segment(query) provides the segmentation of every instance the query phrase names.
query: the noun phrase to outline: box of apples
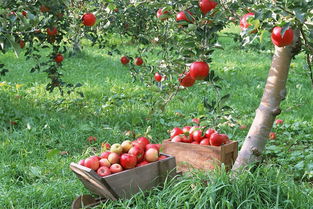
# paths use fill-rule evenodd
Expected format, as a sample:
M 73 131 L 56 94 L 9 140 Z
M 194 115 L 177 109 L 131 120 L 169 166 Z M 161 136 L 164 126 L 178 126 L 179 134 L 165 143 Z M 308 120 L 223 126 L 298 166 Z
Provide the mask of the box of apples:
M 213 129 L 197 126 L 186 126 L 182 128 L 177 127 L 173 128 L 170 134 L 170 139 L 164 140 L 162 144 L 162 152 L 176 157 L 177 170 L 184 172 L 193 169 L 210 170 L 220 166 L 223 164 L 225 165 L 227 169 L 230 169 L 237 157 L 238 153 L 238 142 L 230 140 L 226 134 L 222 134 Z
M 160 144 L 150 144 L 150 141 L 145 137 L 141 137 L 134 141 L 127 140 L 120 144 L 106 145 L 109 150 L 102 153 L 98 156 L 92 156 L 80 161 L 77 163 L 71 163 L 70 167 L 72 170 L 87 188 L 92 192 L 108 199 L 114 200 L 122 198 L 129 198 L 134 194 L 142 190 L 146 190 L 163 183 L 168 178 L 173 178 L 176 174 L 176 162 L 174 157 L 166 154 L 160 153 Z

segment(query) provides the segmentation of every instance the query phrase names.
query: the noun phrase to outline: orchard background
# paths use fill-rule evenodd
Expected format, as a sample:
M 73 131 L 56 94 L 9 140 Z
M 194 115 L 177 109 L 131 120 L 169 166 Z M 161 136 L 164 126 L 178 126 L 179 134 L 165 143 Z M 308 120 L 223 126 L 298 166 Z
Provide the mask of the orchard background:
M 156 144 L 169 137 L 169 129 L 195 124 L 192 119 L 199 118 L 201 125 L 212 127 L 239 142 L 242 152 L 234 170 L 248 167 L 234 178 L 229 177 L 223 169 L 184 177 L 180 182 L 170 181 L 162 188 L 157 188 L 148 193 L 141 193 L 128 200 L 107 203 L 98 207 L 159 208 L 310 208 L 313 203 L 312 181 L 313 175 L 312 120 L 311 113 L 312 107 L 313 1 L 222 1 L 163 1 L 113 1 L 107 0 L 87 1 L 11 1 L 1 1 L 0 12 L 0 84 L 1 104 L 0 108 L 1 172 L 0 202 L 7 208 L 67 208 L 76 196 L 87 192 L 68 167 L 69 163 L 100 152 L 102 142 L 114 143 L 140 136 L 147 136 Z M 272 29 L 277 26 L 283 27 L 280 35 L 284 35 L 290 27 L 293 31 L 293 42 L 281 47 L 274 46 L 271 40 Z M 188 73 L 191 64 L 200 61 L 208 63 L 211 72 L 204 80 L 194 81 Z M 240 20 L 246 13 L 251 13 L 244 24 Z M 90 143 L 87 139 L 93 135 L 97 140 Z M 267 77 L 265 92 L 258 109 Z M 263 120 L 257 114 L 264 114 Z M 209 5 L 204 8 L 201 4 Z

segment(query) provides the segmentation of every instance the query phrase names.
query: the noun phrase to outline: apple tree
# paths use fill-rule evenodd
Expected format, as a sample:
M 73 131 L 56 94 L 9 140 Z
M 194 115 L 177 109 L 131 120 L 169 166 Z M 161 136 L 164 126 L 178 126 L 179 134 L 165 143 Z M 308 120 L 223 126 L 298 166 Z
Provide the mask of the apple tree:
M 261 1 L 241 1 L 243 0 L 229 1 L 221 1 L 225 8 L 233 14 L 237 14 L 242 11 L 242 7 L 251 14 L 251 18 L 247 18 L 247 23 L 243 29 L 246 36 L 262 38 L 264 31 L 270 31 L 272 41 L 275 46 L 275 49 L 264 92 L 253 122 L 240 151 L 237 159 L 233 167 L 234 171 L 251 163 L 259 161 L 264 150 L 270 132 L 276 116 L 281 113 L 280 103 L 286 98 L 286 85 L 290 64 L 293 58 L 300 53 L 304 53 L 307 61 L 307 67 L 309 70 L 310 79 L 312 80 L 313 33 L 313 26 L 312 22 L 313 12 L 313 2 L 308 0 L 304 1 L 275 1 L 271 0 Z

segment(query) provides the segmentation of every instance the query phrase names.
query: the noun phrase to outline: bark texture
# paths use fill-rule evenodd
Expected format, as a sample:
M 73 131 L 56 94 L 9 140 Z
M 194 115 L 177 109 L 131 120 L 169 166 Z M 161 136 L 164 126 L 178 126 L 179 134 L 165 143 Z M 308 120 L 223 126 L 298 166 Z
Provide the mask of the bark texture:
M 280 114 L 281 111 L 280 106 L 281 101 L 285 99 L 286 93 L 286 84 L 291 60 L 296 53 L 295 50 L 299 45 L 298 39 L 299 37 L 299 32 L 295 32 L 295 37 L 294 44 L 290 46 L 284 47 L 279 47 L 275 46 L 275 52 L 272 61 L 263 95 L 259 106 L 256 111 L 256 115 L 247 136 L 236 160 L 232 170 L 237 170 L 250 164 L 261 160 L 261 155 L 264 149 L 274 122 L 276 116 Z

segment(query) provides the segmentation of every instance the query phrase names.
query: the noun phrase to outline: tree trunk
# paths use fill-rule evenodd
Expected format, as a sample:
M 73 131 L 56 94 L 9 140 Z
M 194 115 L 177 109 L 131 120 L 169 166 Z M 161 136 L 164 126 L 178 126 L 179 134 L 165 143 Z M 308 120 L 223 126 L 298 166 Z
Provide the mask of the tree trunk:
M 295 30 L 295 37 L 293 45 L 285 47 L 279 47 L 275 46 L 275 52 L 272 61 L 262 99 L 261 100 L 260 105 L 256 111 L 256 116 L 246 137 L 242 147 L 236 160 L 232 170 L 237 170 L 242 167 L 246 167 L 247 165 L 261 160 L 261 155 L 265 147 L 267 141 L 276 116 L 280 114 L 281 111 L 280 106 L 281 101 L 285 99 L 286 93 L 286 85 L 290 64 L 293 57 L 298 51 L 298 47 L 300 46 L 298 41 L 299 37 L 299 32 Z

